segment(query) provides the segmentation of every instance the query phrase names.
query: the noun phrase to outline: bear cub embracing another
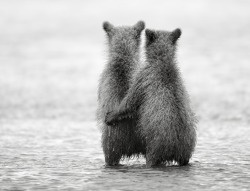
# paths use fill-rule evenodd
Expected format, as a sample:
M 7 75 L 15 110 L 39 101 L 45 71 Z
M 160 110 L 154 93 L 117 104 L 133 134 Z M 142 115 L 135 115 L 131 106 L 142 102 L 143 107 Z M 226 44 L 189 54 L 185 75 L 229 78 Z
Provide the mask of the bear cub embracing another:
M 176 52 L 177 42 L 181 35 L 181 29 L 176 29 L 173 31 L 159 31 L 146 29 L 146 41 L 145 48 L 146 60 L 143 67 L 135 67 L 122 73 L 120 72 L 124 65 L 135 66 L 139 62 L 139 58 L 131 60 L 125 63 L 121 58 L 117 67 L 116 74 L 118 78 L 110 81 L 116 84 L 113 88 L 118 89 L 124 88 L 122 93 L 117 100 L 109 99 L 99 90 L 99 112 L 102 116 L 99 121 L 109 130 L 102 129 L 102 143 L 106 165 L 114 165 L 119 164 L 120 157 L 115 162 L 111 162 L 106 158 L 113 158 L 112 152 L 106 153 L 108 143 L 115 139 L 117 140 L 112 147 L 115 148 L 113 155 L 120 151 L 122 157 L 129 157 L 133 155 L 144 155 L 146 158 L 146 165 L 150 167 L 167 163 L 177 162 L 180 166 L 188 164 L 194 150 L 196 143 L 196 122 L 195 115 L 190 106 L 190 101 L 179 71 L 177 65 L 175 56 Z M 104 110 L 100 109 L 106 105 L 100 105 L 102 99 L 106 99 L 108 104 L 112 105 Z M 104 89 L 108 87 L 112 89 L 111 84 L 106 84 L 103 87 L 102 80 L 99 87 Z M 127 86 L 120 87 L 119 82 L 124 80 L 128 81 Z M 134 48 L 138 51 L 138 47 L 139 43 L 135 43 Z M 108 73 L 111 77 L 115 74 Z M 132 55 L 137 54 L 134 50 Z M 116 90 L 105 90 L 111 92 Z M 128 38 L 125 34 L 123 38 Z M 117 94 L 112 94 L 112 96 L 117 96 Z M 120 54 L 125 55 L 121 51 Z M 115 43 L 120 44 L 120 41 Z M 126 150 L 128 152 L 121 152 Z

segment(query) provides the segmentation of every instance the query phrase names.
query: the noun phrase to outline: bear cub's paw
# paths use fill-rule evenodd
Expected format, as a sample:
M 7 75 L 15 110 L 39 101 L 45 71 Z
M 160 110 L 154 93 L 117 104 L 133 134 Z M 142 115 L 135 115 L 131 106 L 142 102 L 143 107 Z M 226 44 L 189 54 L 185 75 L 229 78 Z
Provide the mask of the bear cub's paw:
M 108 112 L 107 113 L 105 119 L 105 123 L 108 125 L 115 126 L 113 125 L 117 125 L 117 123 L 128 120 L 131 120 L 133 118 L 133 114 L 128 113 L 119 111 L 114 111 L 116 110 Z
M 117 115 L 114 111 L 111 111 L 106 113 L 105 122 L 106 124 L 112 126 L 116 124 L 117 124 L 118 121 L 117 120 L 118 116 Z

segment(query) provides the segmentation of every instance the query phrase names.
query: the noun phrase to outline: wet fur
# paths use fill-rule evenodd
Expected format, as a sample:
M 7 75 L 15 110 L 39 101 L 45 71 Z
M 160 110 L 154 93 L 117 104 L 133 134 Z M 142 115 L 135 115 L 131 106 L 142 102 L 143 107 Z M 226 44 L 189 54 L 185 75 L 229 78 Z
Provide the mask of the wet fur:
M 145 26 L 144 22 L 140 21 L 136 25 L 129 27 L 115 27 L 108 22 L 103 22 L 103 28 L 107 34 L 108 48 L 108 62 L 100 78 L 98 92 L 98 102 L 97 117 L 102 133 L 102 146 L 105 157 L 106 165 L 118 165 L 121 159 L 127 157 L 137 156 L 144 153 L 145 155 L 145 146 L 142 146 L 142 141 L 137 132 L 138 130 L 136 124 L 136 117 L 130 120 L 126 120 L 112 127 L 105 124 L 104 120 L 107 112 L 114 110 L 114 108 L 118 107 L 120 103 L 126 94 L 130 86 L 135 70 L 139 63 L 139 55 L 140 39 L 141 33 Z
M 146 58 L 147 62 L 145 67 L 140 70 L 126 96 L 118 107 L 113 111 L 107 114 L 106 119 L 106 123 L 111 124 L 119 124 L 119 121 L 124 121 L 125 119 L 134 117 L 138 119 L 139 133 L 146 141 L 146 160 L 147 166 L 159 165 L 163 163 L 169 163 L 176 162 L 180 165 L 188 165 L 196 144 L 196 121 L 195 116 L 190 107 L 189 98 L 184 86 L 175 60 L 176 42 L 181 34 L 180 28 L 173 31 L 174 32 L 146 30 Z

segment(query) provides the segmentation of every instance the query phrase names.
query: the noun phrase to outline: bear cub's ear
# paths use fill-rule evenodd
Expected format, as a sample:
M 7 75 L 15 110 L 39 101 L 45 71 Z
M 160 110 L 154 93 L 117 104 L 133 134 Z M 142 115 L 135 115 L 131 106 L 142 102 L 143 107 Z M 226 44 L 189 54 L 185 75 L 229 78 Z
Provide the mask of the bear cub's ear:
M 148 29 L 145 30 L 146 38 L 146 45 L 148 45 L 155 41 L 156 37 L 156 35 L 155 31 Z
M 138 32 L 142 32 L 140 31 L 144 30 L 145 26 L 145 22 L 143 21 L 138 21 L 134 26 L 134 27 Z
M 170 36 L 173 43 L 174 45 L 179 38 L 180 38 L 181 34 L 182 34 L 181 29 L 178 28 L 176 29 L 172 32 L 171 32 Z
M 114 27 L 113 25 L 106 21 L 103 23 L 103 29 L 108 33 L 110 33 Z

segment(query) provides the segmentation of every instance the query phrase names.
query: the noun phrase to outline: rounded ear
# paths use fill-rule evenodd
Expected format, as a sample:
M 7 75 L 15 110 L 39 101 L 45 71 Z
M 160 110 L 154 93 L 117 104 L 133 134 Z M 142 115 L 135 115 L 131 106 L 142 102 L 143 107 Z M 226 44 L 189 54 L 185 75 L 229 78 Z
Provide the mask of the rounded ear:
M 171 32 L 170 36 L 173 43 L 174 45 L 179 38 L 180 38 L 181 34 L 182 34 L 181 29 L 178 28 L 176 29 L 172 32 Z
M 148 29 L 145 30 L 146 38 L 146 45 L 148 45 L 155 41 L 156 37 L 156 35 L 155 31 Z
M 103 29 L 108 33 L 110 33 L 114 27 L 113 25 L 106 21 L 103 23 Z
M 145 26 L 145 22 L 143 21 L 138 21 L 134 26 L 135 29 L 140 32 L 143 30 L 144 30 Z

